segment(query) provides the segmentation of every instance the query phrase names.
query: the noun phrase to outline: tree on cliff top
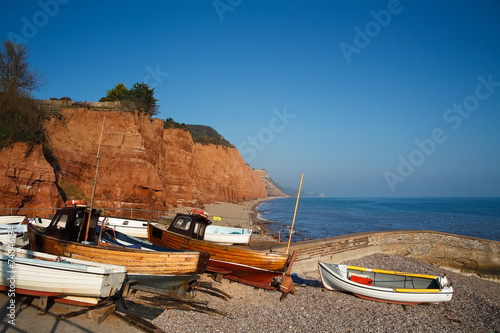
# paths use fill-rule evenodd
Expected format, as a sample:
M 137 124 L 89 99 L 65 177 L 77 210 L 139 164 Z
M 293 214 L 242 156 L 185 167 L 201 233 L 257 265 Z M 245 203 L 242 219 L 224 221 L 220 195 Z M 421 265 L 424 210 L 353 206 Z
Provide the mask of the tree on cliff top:
M 158 100 L 154 98 L 154 88 L 150 88 L 146 83 L 142 82 L 143 83 L 135 83 L 130 91 L 131 96 L 133 101 L 138 105 L 140 109 L 146 112 L 151 115 L 155 115 L 158 111 L 158 107 L 156 103 Z
M 158 110 L 158 106 L 156 103 L 158 100 L 154 98 L 154 88 L 150 88 L 146 83 L 142 82 L 143 83 L 135 83 L 131 90 L 127 89 L 124 83 L 119 83 L 113 88 L 107 91 L 106 101 L 121 101 L 132 104 L 130 106 L 135 109 L 139 109 L 141 111 L 151 115 L 155 115 Z
M 111 102 L 114 101 L 118 101 L 129 100 L 130 98 L 130 92 L 126 87 L 124 83 L 118 83 L 115 87 L 107 91 L 107 93 L 106 100 Z
M 5 40 L 0 51 L 0 146 L 16 141 L 27 142 L 42 142 L 43 138 L 43 127 L 42 116 L 38 110 L 37 106 L 30 97 L 33 90 L 37 90 L 46 83 L 43 77 L 35 70 L 31 68 L 28 61 L 29 53 L 26 46 L 17 44 L 9 40 Z
M 25 45 L 17 44 L 9 40 L 5 40 L 0 51 L 0 91 L 4 93 L 13 94 L 21 94 L 28 97 L 30 96 L 33 90 L 37 90 L 45 84 L 45 80 L 42 75 L 38 73 L 35 69 L 31 68 L 28 59 L 30 54 Z

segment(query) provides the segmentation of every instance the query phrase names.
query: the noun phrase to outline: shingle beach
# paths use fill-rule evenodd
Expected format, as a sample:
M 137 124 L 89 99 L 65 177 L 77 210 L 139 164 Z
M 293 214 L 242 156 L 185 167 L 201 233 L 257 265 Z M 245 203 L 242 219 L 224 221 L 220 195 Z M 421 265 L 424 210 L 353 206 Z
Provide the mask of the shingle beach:
M 202 277 L 202 288 L 196 292 L 195 296 L 184 303 L 173 302 L 168 298 L 139 291 L 126 300 L 127 310 L 117 301 L 117 310 L 121 313 L 128 313 L 140 316 L 157 327 L 153 332 L 333 332 L 500 332 L 500 283 L 452 272 L 414 259 L 398 255 L 374 254 L 350 261 L 346 264 L 382 269 L 404 271 L 423 274 L 441 275 L 446 273 L 453 284 L 454 294 L 452 301 L 435 305 L 406 305 L 390 304 L 362 299 L 353 295 L 324 289 L 319 279 L 319 272 L 315 271 L 299 274 L 296 280 L 297 295 L 289 295 L 284 301 L 280 301 L 281 291 L 266 291 L 224 279 L 218 283 L 205 273 Z M 7 324 L 8 317 L 4 317 L 4 332 L 34 331 L 64 332 L 70 330 L 77 332 L 143 332 L 112 315 L 100 324 L 82 315 L 64 320 L 57 319 L 58 315 L 79 310 L 79 308 L 55 304 L 45 316 L 38 315 L 35 308 L 22 305 L 17 315 L 15 328 Z M 220 223 L 231 226 L 249 224 L 257 230 L 258 222 L 252 209 L 260 200 L 240 204 L 218 203 L 207 205 L 204 209 L 212 216 L 222 216 Z M 262 229 L 260 233 L 253 235 L 256 239 L 269 240 L 274 239 Z M 8 297 L 1 294 L 0 301 L 8 305 Z
M 228 301 L 202 292 L 198 293 L 194 300 L 208 302 L 208 308 L 218 311 L 222 314 L 212 315 L 190 311 L 174 310 L 166 310 L 151 321 L 166 332 L 342 332 L 500 332 L 500 284 L 495 282 L 451 272 L 435 266 L 402 256 L 375 254 L 351 261 L 347 264 L 382 269 L 404 271 L 425 274 L 446 274 L 453 283 L 455 292 L 452 301 L 436 305 L 402 305 L 385 303 L 361 299 L 353 295 L 325 290 L 321 285 L 317 271 L 299 275 L 304 281 L 296 286 L 297 294 L 288 296 L 285 301 L 280 302 L 281 293 L 276 291 L 265 291 L 223 279 L 221 283 L 215 282 L 205 274 L 204 281 L 232 296 Z M 243 218 L 251 213 L 252 208 L 258 201 L 238 205 L 225 203 L 206 205 L 205 210 L 211 214 Z M 255 237 L 270 238 L 263 233 Z

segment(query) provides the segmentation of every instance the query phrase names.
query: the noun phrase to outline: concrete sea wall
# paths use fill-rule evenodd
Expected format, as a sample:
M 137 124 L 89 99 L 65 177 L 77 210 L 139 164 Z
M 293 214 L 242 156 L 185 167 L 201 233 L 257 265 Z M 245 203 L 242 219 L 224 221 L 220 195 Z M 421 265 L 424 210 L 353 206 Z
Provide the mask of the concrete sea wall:
M 433 231 L 393 231 L 360 233 L 328 238 L 292 243 L 289 251 L 298 251 L 298 257 L 292 271 L 299 273 L 314 271 L 318 269 L 318 261 L 338 263 L 343 261 L 350 260 L 375 253 L 396 254 L 407 256 L 441 267 L 467 274 L 473 274 L 483 278 L 500 282 L 500 242 L 468 237 Z

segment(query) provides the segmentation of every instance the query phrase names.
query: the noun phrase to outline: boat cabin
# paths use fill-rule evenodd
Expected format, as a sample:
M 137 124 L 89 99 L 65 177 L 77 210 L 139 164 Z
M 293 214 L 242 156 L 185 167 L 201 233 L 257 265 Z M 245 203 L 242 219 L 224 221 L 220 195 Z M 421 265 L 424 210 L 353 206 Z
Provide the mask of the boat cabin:
M 212 223 L 211 221 L 204 216 L 199 214 L 177 214 L 170 225 L 167 230 L 169 231 L 195 239 L 204 240 L 205 231 L 206 227 Z
M 79 242 L 96 243 L 96 230 L 99 213 L 97 210 L 86 207 L 78 206 L 68 207 L 57 210 L 51 222 L 45 230 L 44 234 L 63 240 L 75 242 Z

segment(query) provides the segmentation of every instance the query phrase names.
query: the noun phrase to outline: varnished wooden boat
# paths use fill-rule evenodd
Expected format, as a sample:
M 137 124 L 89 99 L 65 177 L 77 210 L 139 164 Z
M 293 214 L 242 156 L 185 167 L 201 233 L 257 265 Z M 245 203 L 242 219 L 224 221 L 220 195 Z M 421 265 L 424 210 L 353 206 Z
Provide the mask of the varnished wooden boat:
M 202 252 L 185 252 L 168 249 L 161 251 L 150 251 L 116 246 L 96 245 L 98 241 L 96 232 L 98 213 L 85 207 L 67 207 L 57 211 L 50 225 L 46 228 L 40 228 L 30 224 L 28 230 L 31 250 L 78 259 L 125 266 L 130 280 L 138 281 L 138 283 L 159 288 L 164 287 L 174 291 L 182 292 L 186 291 L 190 284 L 197 280 L 200 274 L 205 272 L 208 262 L 209 254 Z
M 221 245 L 209 242 L 203 240 L 205 229 L 211 222 L 206 217 L 199 215 L 177 214 L 167 230 L 159 225 L 150 223 L 148 227 L 148 240 L 154 244 L 176 249 L 207 252 L 211 255 L 207 271 L 222 274 L 225 278 L 265 289 L 279 289 L 287 293 L 293 286 L 290 275 L 291 268 L 296 256 L 283 253 L 257 251 L 246 247 Z
M 446 277 L 390 271 L 353 266 L 334 264 L 319 262 L 319 267 L 321 280 L 325 288 L 329 290 L 334 290 L 351 293 L 362 298 L 390 303 L 405 304 L 434 304 L 451 300 L 453 294 L 453 290 Z

